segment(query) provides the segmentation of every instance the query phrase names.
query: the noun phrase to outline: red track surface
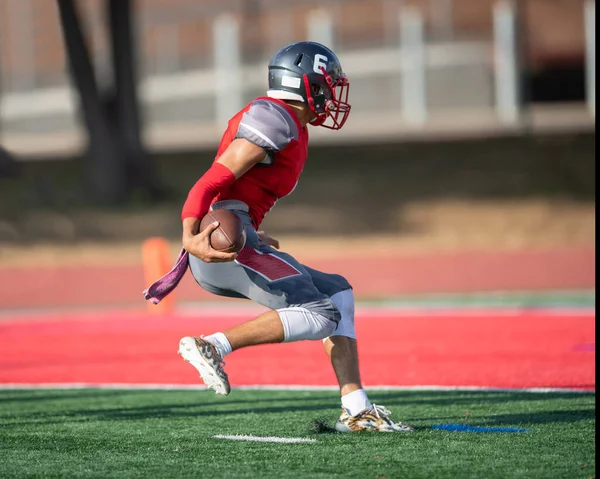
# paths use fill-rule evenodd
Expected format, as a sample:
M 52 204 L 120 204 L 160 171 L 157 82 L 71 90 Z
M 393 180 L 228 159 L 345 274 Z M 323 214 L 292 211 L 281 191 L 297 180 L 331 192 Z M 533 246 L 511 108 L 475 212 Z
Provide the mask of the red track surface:
M 459 293 L 483 291 L 516 291 L 590 289 L 595 287 L 595 250 L 591 248 L 539 251 L 436 253 L 402 255 L 388 252 L 374 252 L 362 257 L 355 256 L 331 258 L 298 258 L 315 268 L 327 272 L 343 274 L 353 284 L 356 294 L 364 298 L 394 297 L 404 294 L 433 293 Z M 109 262 L 106 266 L 89 266 L 42 268 L 6 268 L 1 271 L 0 308 L 23 308 L 65 306 L 143 304 L 142 290 L 146 287 L 141 266 L 137 265 L 122 266 L 114 265 Z M 215 299 L 195 284 L 189 273 L 176 290 L 177 298 L 184 300 Z M 386 254 L 378 258 L 376 254 Z
M 515 315 L 493 313 L 419 316 L 384 313 L 358 314 L 357 327 L 364 380 L 367 385 L 429 385 L 522 388 L 526 387 L 595 388 L 595 319 L 593 315 L 545 315 L 532 312 Z M 75 383 L 198 384 L 197 374 L 193 368 L 182 361 L 176 353 L 179 339 L 184 335 L 208 333 L 224 329 L 247 319 L 247 315 L 195 318 L 188 316 L 151 317 L 143 313 L 94 313 L 88 315 L 21 317 L 0 322 L 0 383 Z M 233 386 L 262 384 L 335 385 L 335 379 L 319 341 L 263 346 L 238 351 L 227 358 L 227 370 Z

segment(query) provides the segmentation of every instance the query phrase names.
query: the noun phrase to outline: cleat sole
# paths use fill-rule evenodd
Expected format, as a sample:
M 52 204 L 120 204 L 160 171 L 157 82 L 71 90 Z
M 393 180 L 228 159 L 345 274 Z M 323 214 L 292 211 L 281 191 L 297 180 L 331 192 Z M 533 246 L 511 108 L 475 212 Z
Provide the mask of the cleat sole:
M 230 394 L 225 385 L 215 371 L 201 355 L 196 346 L 195 338 L 189 337 L 185 337 L 180 342 L 179 353 L 185 361 L 192 365 L 198 372 L 200 377 L 207 387 L 214 390 L 217 394 L 224 395 Z

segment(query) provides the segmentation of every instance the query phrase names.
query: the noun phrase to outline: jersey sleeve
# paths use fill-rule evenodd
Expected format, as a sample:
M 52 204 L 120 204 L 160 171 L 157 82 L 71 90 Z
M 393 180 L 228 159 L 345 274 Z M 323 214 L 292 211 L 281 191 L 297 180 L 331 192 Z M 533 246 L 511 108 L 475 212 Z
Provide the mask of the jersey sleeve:
M 257 100 L 251 106 L 249 110 L 244 113 L 238 127 L 236 138 L 243 138 L 264 149 L 268 154 L 273 155 L 282 150 L 294 139 L 298 137 L 297 127 L 289 112 L 282 107 L 272 102 L 264 100 Z

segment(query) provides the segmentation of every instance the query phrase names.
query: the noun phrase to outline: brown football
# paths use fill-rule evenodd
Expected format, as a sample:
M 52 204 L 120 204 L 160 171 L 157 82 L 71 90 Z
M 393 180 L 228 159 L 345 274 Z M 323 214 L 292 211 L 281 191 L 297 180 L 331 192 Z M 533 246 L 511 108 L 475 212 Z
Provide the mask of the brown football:
M 219 222 L 219 226 L 210 234 L 210 241 L 211 245 L 215 250 L 228 253 L 233 252 L 239 252 L 244 247 L 246 240 L 246 234 L 243 222 L 235 213 L 229 210 L 221 209 L 216 209 L 207 213 L 202 220 L 200 224 L 200 231 L 202 231 L 208 226 L 215 221 Z

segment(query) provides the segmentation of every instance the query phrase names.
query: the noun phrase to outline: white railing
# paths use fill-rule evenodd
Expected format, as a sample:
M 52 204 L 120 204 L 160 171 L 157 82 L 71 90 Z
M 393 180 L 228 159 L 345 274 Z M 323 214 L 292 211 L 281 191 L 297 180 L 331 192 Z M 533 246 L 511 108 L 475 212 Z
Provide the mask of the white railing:
M 372 78 L 388 78 L 400 101 L 398 107 L 383 105 L 382 117 L 386 118 L 386 127 L 391 135 L 428 128 L 433 124 L 441 126 L 429 95 L 428 84 L 433 77 L 446 74 L 444 69 L 460 67 L 477 67 L 490 73 L 482 80 L 482 91 L 491 88 L 493 100 L 484 99 L 476 111 L 444 112 L 447 118 L 452 118 L 452 128 L 457 131 L 461 129 L 460 118 L 481 116 L 488 119 L 489 128 L 518 127 L 520 118 L 518 49 L 516 39 L 516 17 L 514 3 L 508 0 L 499 0 L 494 9 L 494 42 L 464 42 L 426 43 L 423 15 L 416 9 L 399 8 L 400 44 L 395 47 L 342 51 L 340 56 L 345 69 L 352 80 L 365 82 Z M 242 63 L 240 26 L 232 15 L 217 16 L 213 24 L 213 64 L 210 68 L 146 77 L 140 83 L 140 97 L 145 107 L 155 107 L 189 100 L 212 99 L 216 105 L 214 117 L 202 127 L 211 134 L 219 130 L 231 115 L 241 108 L 247 93 L 266 88 L 267 72 L 264 62 L 250 65 Z M 60 117 L 72 119 L 70 130 L 54 132 L 70 135 L 77 130 L 75 116 L 77 101 L 69 87 L 32 90 L 26 93 L 6 93 L 0 97 L 0 142 L 10 147 L 11 143 L 21 145 L 27 144 L 27 134 L 40 143 L 40 135 L 18 129 L 30 122 Z M 591 115 L 595 116 L 595 0 L 586 0 L 584 12 L 587 60 L 587 103 Z M 326 10 L 318 10 L 307 16 L 307 29 L 312 39 L 335 46 L 335 23 Z M 191 122 L 162 118 L 159 113 L 151 119 L 150 129 L 172 131 L 179 127 L 181 131 L 189 131 Z M 352 134 L 365 135 L 374 128 L 373 113 L 358 109 L 353 110 L 354 125 L 368 124 L 368 128 L 358 129 Z M 178 48 L 174 45 L 168 50 L 174 55 L 166 69 L 178 68 Z M 172 41 L 173 33 L 165 27 L 163 43 Z M 353 90 L 353 98 L 360 100 L 365 91 Z M 464 121 L 463 130 L 473 129 L 474 121 Z M 383 97 L 393 92 L 381 90 L 375 93 Z M 488 78 L 494 78 L 491 85 Z
M 488 44 L 472 42 L 465 43 L 456 42 L 426 46 L 415 41 L 411 48 L 403 49 L 388 48 L 348 51 L 343 54 L 343 68 L 353 80 L 396 74 L 406 77 L 402 83 L 408 85 L 403 94 L 407 104 L 407 112 L 400 115 L 410 120 L 411 111 L 427 109 L 423 97 L 425 69 L 438 70 L 453 66 L 482 65 L 491 68 L 491 52 Z M 265 63 L 246 65 L 230 62 L 238 55 L 225 54 L 221 49 L 225 43 L 219 41 L 219 57 L 224 59 L 223 63 L 216 62 L 215 68 L 149 77 L 140 81 L 140 97 L 144 104 L 156 104 L 177 100 L 208 97 L 215 97 L 224 114 L 221 118 L 226 120 L 242 106 L 242 93 L 264 87 L 266 91 L 267 71 Z M 0 118 L 3 122 L 63 114 L 73 114 L 77 103 L 73 91 L 68 87 L 35 90 L 27 93 L 9 93 L 0 97 Z
M 424 25 L 422 16 L 417 9 L 409 8 L 403 8 L 400 14 L 400 21 L 401 41 L 400 45 L 402 82 L 401 83 L 402 115 L 407 123 L 421 125 L 425 123 L 427 118 L 427 89 L 426 84 L 427 54 L 426 56 Z
M 519 96 L 519 73 L 517 39 L 517 19 L 514 4 L 507 0 L 496 3 L 494 10 L 494 34 L 495 38 L 494 45 L 496 106 L 499 119 L 506 123 L 518 122 L 520 105 Z
M 586 0 L 585 9 L 585 26 L 586 48 L 586 84 L 587 102 L 590 113 L 595 117 L 595 33 L 595 25 L 596 21 L 595 12 L 595 0 Z

